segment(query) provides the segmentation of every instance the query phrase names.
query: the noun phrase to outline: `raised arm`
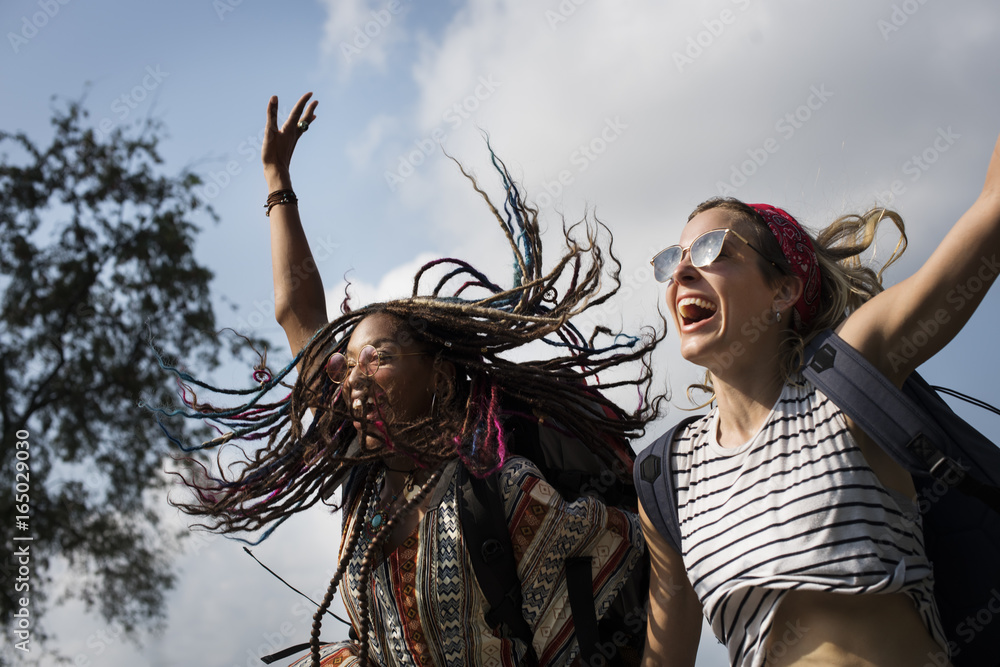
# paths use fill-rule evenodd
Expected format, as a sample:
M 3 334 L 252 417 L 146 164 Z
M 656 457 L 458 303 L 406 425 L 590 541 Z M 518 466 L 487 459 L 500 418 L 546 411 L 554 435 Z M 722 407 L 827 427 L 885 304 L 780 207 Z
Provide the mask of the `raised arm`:
M 651 571 L 646 643 L 642 663 L 643 667 L 694 667 L 702 625 L 701 604 L 688 578 L 680 556 L 659 533 L 648 518 L 640 503 L 640 518 L 651 563 Z
M 873 298 L 851 315 L 841 328 L 840 335 L 899 386 L 916 367 L 935 354 L 956 336 L 982 301 L 1000 270 L 1000 139 L 994 147 L 983 189 L 974 203 L 960 218 L 927 261 L 916 273 Z
M 293 355 L 300 351 L 320 327 L 327 324 L 326 300 L 322 282 L 302 227 L 297 205 L 286 203 L 273 206 L 270 210 L 271 245 L 276 319 L 285 331 Z M 262 150 L 262 161 L 269 194 L 283 190 L 292 190 L 289 166 L 296 143 L 305 130 L 300 128 L 300 120 L 307 124 L 315 120 L 316 101 L 309 102 L 310 92 L 300 98 L 279 130 L 277 123 L 278 97 L 271 96 L 267 109 L 267 118 Z

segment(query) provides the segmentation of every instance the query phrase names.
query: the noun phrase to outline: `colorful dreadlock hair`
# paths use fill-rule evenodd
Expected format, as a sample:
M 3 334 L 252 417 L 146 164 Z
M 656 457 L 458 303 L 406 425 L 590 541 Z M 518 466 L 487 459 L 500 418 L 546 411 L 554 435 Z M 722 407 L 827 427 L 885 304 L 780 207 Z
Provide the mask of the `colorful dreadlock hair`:
M 587 338 L 570 320 L 607 302 L 618 291 L 621 265 L 611 251 L 610 231 L 597 219 L 562 226 L 567 249 L 551 271 L 542 271 L 542 246 L 537 210 L 525 202 L 505 164 L 489 149 L 493 165 L 501 177 L 505 193 L 501 212 L 462 165 L 455 162 L 495 215 L 513 253 L 513 285 L 505 290 L 467 262 L 449 257 L 428 263 L 415 274 L 412 296 L 347 311 L 319 331 L 290 364 L 272 374 L 263 355 L 253 371 L 259 386 L 242 390 L 221 390 L 161 361 L 164 368 L 175 374 L 185 390 L 186 408 L 170 411 L 151 407 L 163 417 L 179 416 L 211 422 L 221 435 L 192 448 L 174 440 L 183 450 L 220 450 L 228 442 L 266 440 L 267 445 L 249 453 L 235 478 L 203 469 L 199 480 L 186 480 L 197 501 L 177 504 L 183 511 L 209 520 L 201 526 L 224 533 L 264 532 L 256 542 L 264 539 L 286 518 L 330 497 L 353 467 L 380 460 L 384 452 L 363 452 L 354 444 L 359 436 L 336 386 L 324 374 L 324 364 L 332 352 L 344 351 L 357 324 L 376 312 L 397 317 L 415 341 L 460 370 L 456 385 L 435 414 L 415 423 L 384 426 L 388 446 L 430 468 L 459 456 L 475 474 L 485 474 L 502 464 L 507 456 L 507 425 L 513 416 L 544 420 L 569 432 L 616 470 L 622 470 L 628 439 L 642 435 L 645 424 L 656 416 L 662 395 L 651 399 L 650 353 L 665 334 L 650 330 L 639 336 L 617 334 L 597 325 Z M 544 341 L 555 352 L 551 358 L 514 362 L 503 355 L 532 341 Z M 636 386 L 640 399 L 636 410 L 628 412 L 604 396 L 602 390 L 623 386 Z M 198 400 L 196 390 L 245 397 L 241 405 L 224 409 Z M 635 361 L 640 371 L 631 378 L 602 383 L 599 375 Z M 443 269 L 427 295 L 421 295 L 423 283 Z M 291 387 L 288 382 L 296 365 L 303 370 Z M 485 290 L 486 297 L 466 297 L 472 289 Z M 609 237 L 606 251 L 598 240 L 602 232 Z M 285 394 L 277 400 L 269 398 L 276 390 Z M 381 428 L 382 424 L 362 426 L 362 430 Z M 306 415 L 315 410 L 311 424 Z
M 611 250 L 611 232 L 594 217 L 562 228 L 566 250 L 551 271 L 543 272 L 538 210 L 526 203 L 503 162 L 490 150 L 492 164 L 501 177 L 505 193 L 501 212 L 462 165 L 455 162 L 494 214 L 514 255 L 512 287 L 503 289 L 470 264 L 455 258 L 438 259 L 420 268 L 414 279 L 411 297 L 348 310 L 320 330 L 288 366 L 272 374 L 263 355 L 254 369 L 255 388 L 223 391 L 160 361 L 181 383 L 186 409 L 158 410 L 158 418 L 181 416 L 213 423 L 220 436 L 189 449 L 172 438 L 184 451 L 220 449 L 229 442 L 266 440 L 266 446 L 247 453 L 234 477 L 227 477 L 219 460 L 217 476 L 202 466 L 198 480 L 184 479 L 195 494 L 195 502 L 176 503 L 181 510 L 209 521 L 201 526 L 223 533 L 262 533 L 259 542 L 290 516 L 329 498 L 352 470 L 361 469 L 361 504 L 372 496 L 385 451 L 365 451 L 357 444 L 376 431 L 393 455 L 406 454 L 420 465 L 435 470 L 416 498 L 396 511 L 366 548 L 364 563 L 369 566 L 392 527 L 429 493 L 443 462 L 460 458 L 473 473 L 483 475 L 502 465 L 509 453 L 510 433 L 516 423 L 542 422 L 567 432 L 599 457 L 629 485 L 631 481 L 628 439 L 642 435 L 645 425 L 657 415 L 663 396 L 652 392 L 650 355 L 665 334 L 665 327 L 635 337 L 594 325 L 588 338 L 571 320 L 608 302 L 618 291 L 621 266 Z M 344 352 L 358 323 L 379 312 L 394 317 L 404 335 L 440 360 L 455 365 L 455 379 L 426 417 L 404 424 L 363 423 L 358 433 L 345 400 L 339 400 L 342 386 L 331 382 L 323 369 L 332 352 Z M 359 542 L 358 529 L 345 537 L 338 570 L 314 619 L 311 647 L 317 665 L 320 621 Z M 535 340 L 550 345 L 551 357 L 530 361 L 513 361 L 504 355 Z M 637 408 L 629 412 L 604 396 L 603 390 L 632 386 L 638 394 Z M 241 405 L 221 409 L 198 399 L 196 390 L 244 397 Z M 362 586 L 360 639 L 363 665 L 367 659 L 368 611 L 366 586 Z M 601 381 L 633 362 L 639 371 L 627 379 Z M 287 383 L 295 367 L 301 370 L 293 385 Z M 438 275 L 428 294 L 421 288 Z M 466 295 L 475 290 L 486 294 L 477 298 Z M 284 395 L 277 400 L 269 399 L 273 391 Z M 599 241 L 607 233 L 607 250 Z

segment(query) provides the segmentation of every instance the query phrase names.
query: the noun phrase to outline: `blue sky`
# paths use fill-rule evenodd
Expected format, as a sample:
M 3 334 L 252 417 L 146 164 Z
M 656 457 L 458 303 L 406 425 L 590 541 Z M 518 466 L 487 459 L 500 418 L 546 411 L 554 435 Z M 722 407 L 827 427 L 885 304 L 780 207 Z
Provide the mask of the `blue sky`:
M 267 193 L 258 163 L 266 99 L 279 94 L 282 116 L 300 94 L 312 90 L 320 102 L 317 120 L 298 146 L 292 174 L 305 224 L 333 303 L 348 273 L 361 299 L 405 293 L 414 269 L 430 257 L 458 255 L 504 278 L 507 254 L 483 204 L 438 147 L 438 141 L 497 191 L 485 159 L 482 130 L 546 213 L 543 221 L 556 231 L 562 214 L 572 221 L 592 207 L 613 231 L 627 286 L 606 319 L 630 327 L 653 320 L 662 291 L 645 270 L 651 252 L 676 241 L 688 210 L 724 190 L 740 198 L 783 206 L 816 231 L 837 216 L 879 203 L 895 206 L 906 219 L 911 249 L 887 277 L 891 283 L 915 270 L 978 193 L 1000 124 L 1000 15 L 993 0 L 854 2 L 719 0 L 698 3 L 594 0 L 486 1 L 355 0 L 285 3 L 213 0 L 143 3 L 108 0 L 8 0 L 1 5 L 0 127 L 47 138 L 52 95 L 85 99 L 95 123 L 128 124 L 152 115 L 163 119 L 171 136 L 160 145 L 168 170 L 195 169 L 207 178 L 200 195 L 217 209 L 222 221 L 206 225 L 199 242 L 198 256 L 213 267 L 221 324 L 272 337 L 277 359 L 285 341 L 273 319 L 267 222 L 260 207 Z M 312 611 L 244 555 L 238 542 L 197 536 L 177 559 L 182 572 L 163 631 L 137 649 L 73 603 L 54 610 L 49 620 L 61 650 L 81 664 L 120 665 L 255 665 L 258 648 L 304 641 Z M 923 369 L 930 379 L 997 403 L 999 296 L 993 292 L 960 336 Z M 326 587 L 339 536 L 337 521 L 317 510 L 283 528 L 254 552 L 306 593 Z M 684 388 L 698 374 L 679 359 L 669 335 L 656 367 L 682 405 Z M 983 431 L 1000 440 L 997 418 L 964 410 Z M 727 664 L 711 638 L 698 661 L 701 667 Z M 245 368 L 225 369 L 219 383 L 245 383 Z M 675 407 L 662 421 L 663 428 L 682 414 Z M 160 501 L 173 522 L 184 521 Z M 332 620 L 323 635 L 336 636 Z

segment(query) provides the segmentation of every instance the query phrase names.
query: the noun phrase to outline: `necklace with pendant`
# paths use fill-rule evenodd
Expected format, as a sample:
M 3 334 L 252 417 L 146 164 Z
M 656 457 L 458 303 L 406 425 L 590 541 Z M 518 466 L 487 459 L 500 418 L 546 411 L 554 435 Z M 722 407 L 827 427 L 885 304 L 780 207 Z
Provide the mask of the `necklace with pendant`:
M 399 494 L 394 494 L 391 499 L 380 508 L 376 509 L 367 523 L 367 528 L 370 536 L 374 537 L 388 521 L 389 515 L 389 511 Z
M 388 521 L 393 507 L 400 494 L 395 492 L 389 500 L 380 506 L 376 506 L 372 516 L 367 520 L 366 525 L 367 531 L 372 538 L 383 528 Z M 414 483 L 414 479 L 416 468 L 408 476 L 404 482 L 402 491 L 404 498 L 407 502 L 411 500 L 419 489 Z M 377 496 L 373 496 L 373 501 L 375 501 Z

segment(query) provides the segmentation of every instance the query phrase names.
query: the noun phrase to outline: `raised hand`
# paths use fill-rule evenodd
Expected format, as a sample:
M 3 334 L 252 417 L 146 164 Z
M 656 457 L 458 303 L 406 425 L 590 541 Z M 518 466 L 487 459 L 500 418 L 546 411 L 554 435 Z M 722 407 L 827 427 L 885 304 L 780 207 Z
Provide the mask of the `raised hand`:
M 265 176 L 270 190 L 291 188 L 289 173 L 291 158 L 298 139 L 316 118 L 315 111 L 318 102 L 314 100 L 310 102 L 311 93 L 306 93 L 296 103 L 283 125 L 279 128 L 277 123 L 278 97 L 273 95 L 268 102 L 266 124 L 261 153 Z

